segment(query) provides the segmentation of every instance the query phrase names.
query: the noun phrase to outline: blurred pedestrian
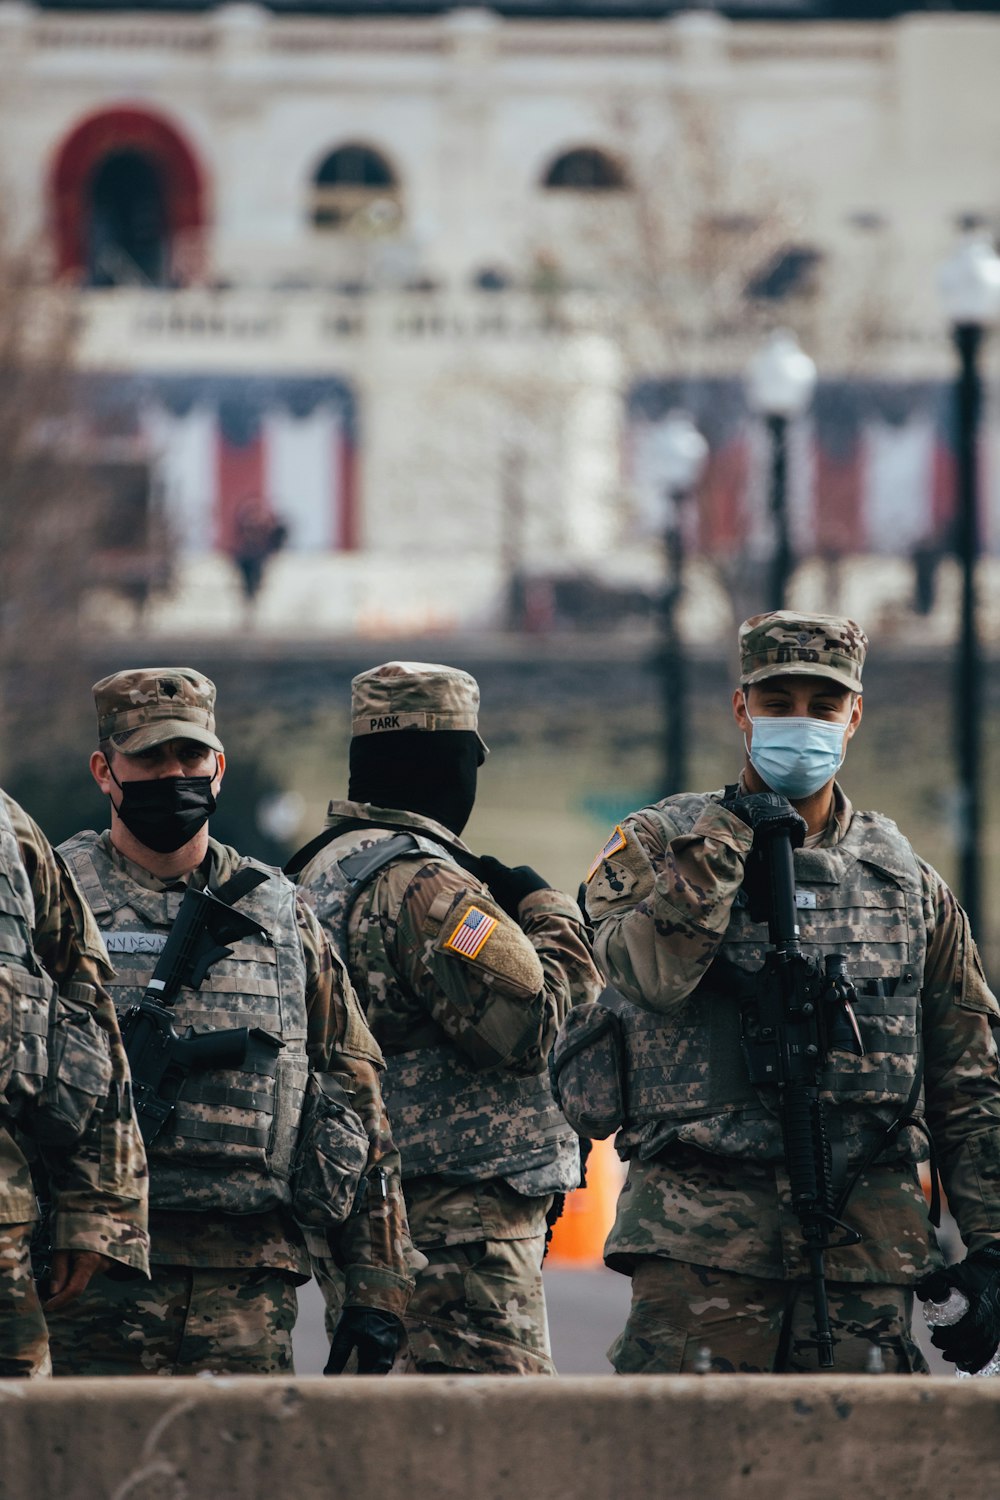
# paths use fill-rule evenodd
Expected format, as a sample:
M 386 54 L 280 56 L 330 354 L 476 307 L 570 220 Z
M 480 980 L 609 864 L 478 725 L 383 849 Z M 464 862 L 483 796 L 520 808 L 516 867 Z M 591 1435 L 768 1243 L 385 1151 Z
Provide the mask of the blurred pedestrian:
M 249 495 L 241 502 L 236 511 L 233 523 L 232 557 L 240 574 L 247 613 L 251 615 L 262 585 L 265 568 L 270 558 L 285 545 L 287 538 L 287 527 L 263 498 L 256 495 Z

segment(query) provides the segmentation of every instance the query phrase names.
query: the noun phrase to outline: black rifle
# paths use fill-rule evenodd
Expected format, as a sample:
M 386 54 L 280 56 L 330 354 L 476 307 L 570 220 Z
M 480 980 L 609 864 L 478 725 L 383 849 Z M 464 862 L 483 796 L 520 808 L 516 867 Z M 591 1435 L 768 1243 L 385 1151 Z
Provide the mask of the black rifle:
M 751 990 L 741 1007 L 742 1045 L 752 1084 L 757 1088 L 776 1087 L 792 1207 L 800 1221 L 814 1294 L 815 1330 L 820 1368 L 832 1368 L 834 1360 L 823 1263 L 825 1249 L 857 1243 L 862 1236 L 835 1217 L 832 1151 L 820 1085 L 829 1053 L 838 1050 L 862 1057 L 864 1049 L 852 1004 L 855 995 L 842 954 L 826 954 L 822 966 L 801 951 L 796 905 L 792 829 L 781 825 L 764 831 L 751 857 L 757 866 L 750 884 L 752 918 L 767 918 L 771 948 L 760 971 L 751 978 Z
M 143 996 L 120 1016 L 120 1028 L 130 1067 L 137 1119 L 147 1148 L 156 1138 L 174 1110 L 183 1083 L 191 1072 L 214 1068 L 241 1068 L 251 1059 L 274 1054 L 283 1044 L 280 1039 L 258 1028 L 238 1028 L 197 1033 L 189 1026 L 182 1035 L 175 1030 L 171 1009 L 182 986 L 199 989 L 213 963 L 232 955 L 228 944 L 248 936 L 269 937 L 257 922 L 233 905 L 268 877 L 263 872 L 247 869 L 239 872 L 217 890 L 188 888 Z

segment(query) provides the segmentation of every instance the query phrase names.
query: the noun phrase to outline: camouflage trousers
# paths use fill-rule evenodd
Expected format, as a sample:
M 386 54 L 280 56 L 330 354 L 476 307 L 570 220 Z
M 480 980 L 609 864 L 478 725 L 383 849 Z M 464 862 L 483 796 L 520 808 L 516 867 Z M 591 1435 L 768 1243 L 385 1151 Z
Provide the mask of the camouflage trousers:
M 163 1375 L 200 1373 L 292 1374 L 292 1334 L 297 1308 L 294 1278 L 272 1269 L 240 1270 L 154 1265 L 150 1282 L 119 1281 L 97 1276 L 80 1298 L 62 1312 L 50 1315 L 49 1326 L 55 1375 Z
M 416 1286 L 404 1319 L 408 1337 L 393 1369 L 393 1374 L 554 1374 L 541 1272 L 545 1235 L 517 1240 L 486 1240 L 422 1250 L 428 1265 L 416 1273 Z M 327 1332 L 331 1337 L 343 1303 L 343 1281 L 317 1265 L 314 1269 L 325 1299 Z
M 32 1274 L 29 1250 L 34 1224 L 0 1225 L 0 1378 L 49 1376 L 52 1372 L 47 1326 Z
M 790 1305 L 787 1373 L 821 1374 L 814 1338 L 813 1299 L 809 1286 L 761 1279 L 655 1257 L 639 1259 L 632 1276 L 632 1304 L 626 1327 L 607 1354 L 618 1374 L 668 1374 L 693 1372 L 699 1364 L 699 1350 L 708 1347 L 712 1372 L 771 1373 L 774 1368 L 786 1312 Z M 865 1373 L 873 1348 L 879 1346 L 887 1374 L 928 1373 L 928 1366 L 910 1334 L 913 1300 L 912 1288 L 889 1285 L 828 1282 L 829 1315 L 834 1344 L 835 1374 Z
M 437 1248 L 422 1248 L 429 1264 L 416 1273 L 416 1286 L 406 1314 L 409 1356 L 405 1369 L 413 1373 L 554 1374 L 541 1271 L 545 1235 L 517 1240 L 483 1240 Z

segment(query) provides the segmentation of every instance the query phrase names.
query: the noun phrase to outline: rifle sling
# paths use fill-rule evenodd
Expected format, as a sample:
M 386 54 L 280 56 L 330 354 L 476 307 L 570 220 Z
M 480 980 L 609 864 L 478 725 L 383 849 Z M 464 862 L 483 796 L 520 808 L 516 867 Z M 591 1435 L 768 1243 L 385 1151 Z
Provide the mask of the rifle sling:
M 413 836 L 413 830 L 387 820 L 377 823 L 357 818 L 343 818 L 324 830 L 292 856 L 283 868 L 283 873 L 293 879 L 324 849 L 337 838 L 347 832 L 393 829 Z M 447 850 L 463 869 L 480 879 L 479 861 L 475 855 L 436 832 L 426 835 Z
M 235 872 L 227 881 L 215 888 L 209 887 L 211 894 L 229 906 L 234 906 L 248 894 L 271 877 L 264 871 L 248 866 Z

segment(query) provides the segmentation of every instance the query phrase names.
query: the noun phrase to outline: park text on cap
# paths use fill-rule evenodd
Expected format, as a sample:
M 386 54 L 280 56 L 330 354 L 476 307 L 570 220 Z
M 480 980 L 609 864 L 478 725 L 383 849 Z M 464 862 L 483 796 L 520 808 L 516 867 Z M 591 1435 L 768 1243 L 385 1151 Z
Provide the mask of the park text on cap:
M 464 670 L 440 664 L 393 661 L 368 670 L 353 678 L 351 701 L 352 733 L 355 737 L 407 729 L 434 731 L 465 730 L 476 732 L 484 755 L 489 751 L 478 732 L 479 689 L 476 680 Z
M 97 711 L 99 740 L 111 740 L 117 750 L 125 754 L 135 754 L 174 738 L 193 740 L 221 752 L 224 747 L 215 734 L 215 685 L 201 673 L 186 667 L 128 669 L 111 675 L 94 684 L 93 690 Z
M 854 621 L 845 617 L 807 614 L 784 610 L 756 615 L 744 622 L 739 629 L 740 681 L 747 686 L 782 675 L 806 675 L 827 678 L 856 692 L 862 692 L 862 670 L 869 641 L 863 629 Z

